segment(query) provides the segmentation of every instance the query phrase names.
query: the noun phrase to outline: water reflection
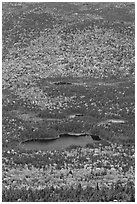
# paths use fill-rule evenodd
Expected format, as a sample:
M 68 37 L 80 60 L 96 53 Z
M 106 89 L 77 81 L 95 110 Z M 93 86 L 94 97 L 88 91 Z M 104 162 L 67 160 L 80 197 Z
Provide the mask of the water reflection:
M 86 136 L 76 136 L 72 135 L 68 136 L 62 135 L 62 136 L 56 139 L 46 140 L 46 139 L 41 140 L 37 139 L 38 140 L 32 140 L 24 142 L 21 145 L 21 147 L 26 149 L 27 150 L 57 150 L 64 149 L 70 146 L 75 145 L 84 147 L 88 144 L 92 144 L 93 142 L 93 141 L 92 137 L 88 135 Z

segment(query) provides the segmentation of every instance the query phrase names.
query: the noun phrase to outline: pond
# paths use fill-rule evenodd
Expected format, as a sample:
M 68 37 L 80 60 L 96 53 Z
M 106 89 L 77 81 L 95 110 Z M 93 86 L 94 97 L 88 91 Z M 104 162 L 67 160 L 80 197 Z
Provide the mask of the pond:
M 82 134 L 82 136 L 73 135 L 65 134 L 67 135 L 63 134 L 59 136 L 60 137 L 52 139 L 35 139 L 26 141 L 21 143 L 20 146 L 21 147 L 27 150 L 46 150 L 48 151 L 53 150 L 57 150 L 66 149 L 66 148 L 74 145 L 84 147 L 88 144 L 93 144 L 94 142 L 92 137 L 91 136 Z
M 123 124 L 127 122 L 125 120 L 117 119 L 109 119 L 98 123 L 98 126 L 108 124 L 114 123 L 117 124 Z

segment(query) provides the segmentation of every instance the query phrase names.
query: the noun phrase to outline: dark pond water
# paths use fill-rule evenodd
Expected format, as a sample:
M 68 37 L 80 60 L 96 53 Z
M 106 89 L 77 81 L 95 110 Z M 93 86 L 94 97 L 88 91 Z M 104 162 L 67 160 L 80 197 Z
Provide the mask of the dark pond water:
M 27 150 L 58 150 L 64 149 L 70 146 L 75 145 L 81 146 L 84 147 L 88 144 L 92 144 L 93 142 L 93 140 L 91 136 L 86 136 L 83 134 L 82 136 L 78 136 L 70 135 L 69 136 L 61 135 L 59 138 L 51 140 L 39 140 L 41 139 L 27 141 L 20 144 L 21 147 L 26 149 Z
M 54 82 L 55 85 L 72 85 L 72 83 L 70 82 L 60 81 Z

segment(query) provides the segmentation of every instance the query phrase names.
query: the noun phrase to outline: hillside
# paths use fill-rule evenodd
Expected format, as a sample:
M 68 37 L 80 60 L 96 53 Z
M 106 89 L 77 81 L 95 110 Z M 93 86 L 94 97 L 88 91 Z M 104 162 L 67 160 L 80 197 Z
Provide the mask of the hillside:
M 135 38 L 135 4 L 127 2 L 123 3 L 92 3 L 46 2 L 42 3 L 8 2 L 3 2 L 2 9 L 2 103 L 3 180 L 3 201 L 45 201 L 115 201 L 134 201 L 135 153 Z M 21 143 L 28 140 L 34 140 L 54 139 L 63 134 L 72 134 L 76 135 L 87 134 L 101 139 L 90 144 L 85 147 L 75 146 L 60 150 L 48 151 L 29 146 L 30 149 L 22 148 Z M 34 172 L 37 173 L 34 180 Z

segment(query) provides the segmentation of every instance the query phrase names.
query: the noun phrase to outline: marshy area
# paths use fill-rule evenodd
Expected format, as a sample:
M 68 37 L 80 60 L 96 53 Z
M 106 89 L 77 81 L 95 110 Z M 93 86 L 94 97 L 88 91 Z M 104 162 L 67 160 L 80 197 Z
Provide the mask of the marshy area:
M 8 2 L 3 4 L 3 35 L 2 100 L 2 179 L 2 198 L 3 202 L 80 202 L 117 201 L 135 202 L 135 84 L 134 71 L 135 67 L 134 60 L 135 55 L 134 36 L 134 3 L 65 3 L 61 2 L 29 3 L 16 3 Z

